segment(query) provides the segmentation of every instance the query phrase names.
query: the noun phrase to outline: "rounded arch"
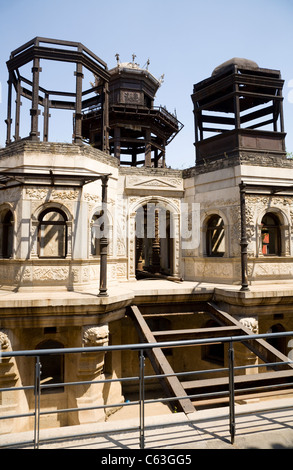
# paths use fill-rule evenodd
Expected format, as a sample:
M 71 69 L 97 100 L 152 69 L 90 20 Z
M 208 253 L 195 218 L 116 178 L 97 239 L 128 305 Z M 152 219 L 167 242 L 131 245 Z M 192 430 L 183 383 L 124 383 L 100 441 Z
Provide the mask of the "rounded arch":
M 56 206 L 49 206 L 39 213 L 38 220 L 38 256 L 41 258 L 66 258 L 68 250 L 67 243 L 68 238 L 67 221 L 68 221 L 66 213 Z
M 44 211 L 57 209 L 58 211 L 62 211 L 65 215 L 68 222 L 72 222 L 73 220 L 73 216 L 71 212 L 64 204 L 52 202 L 46 202 L 48 203 L 44 203 L 37 207 L 32 215 L 32 219 L 33 223 L 38 221 L 40 216 Z
M 260 238 L 261 254 L 265 256 L 273 256 L 271 255 L 280 256 L 285 253 L 285 247 L 284 226 L 284 214 L 280 211 L 275 211 L 270 209 L 264 212 L 259 225 Z
M 164 197 L 160 196 L 146 196 L 141 198 L 140 198 L 131 204 L 130 203 L 129 211 L 130 213 L 134 213 L 141 207 L 149 203 L 153 203 L 158 205 L 158 207 L 160 207 L 164 208 L 168 210 L 174 214 L 178 214 L 179 216 L 180 211 L 178 206 L 172 201 Z
M 205 228 L 208 222 L 208 221 L 212 216 L 217 215 L 221 218 L 223 219 L 224 225 L 227 227 L 229 225 L 229 221 L 225 213 L 222 211 L 218 209 L 214 209 L 214 210 L 205 211 L 204 214 L 201 215 L 201 226 Z
M 256 222 L 257 225 L 260 226 L 262 222 L 263 217 L 267 214 L 270 213 L 279 219 L 280 225 L 289 225 L 290 223 L 288 215 L 282 210 L 277 207 L 273 206 L 271 207 L 262 209 L 257 215 Z
M 140 277 L 144 272 L 147 276 L 156 273 L 179 276 L 179 244 L 174 241 L 180 237 L 180 205 L 161 196 L 147 196 L 135 200 L 129 207 L 129 252 L 135 254 L 130 260 L 129 278 L 135 278 L 137 273 Z
M 202 255 L 209 257 L 225 257 L 229 256 L 229 241 L 228 224 L 228 220 L 225 214 L 220 210 L 210 210 L 212 211 L 205 212 L 201 219 L 202 235 Z
M 73 216 L 68 207 L 61 203 L 55 202 L 48 202 L 39 205 L 32 214 L 31 237 L 32 242 L 31 245 L 31 257 L 34 258 L 42 257 L 49 258 L 70 258 L 72 254 L 72 236 Z M 63 243 L 59 242 L 59 250 L 56 243 L 54 251 L 47 256 L 42 254 L 40 248 L 40 242 L 42 237 L 41 224 L 40 218 L 42 218 L 42 214 L 47 214 L 55 211 L 59 214 L 63 214 Z M 55 226 L 55 236 L 57 236 L 57 223 Z M 60 227 L 59 233 L 62 231 Z M 50 235 L 54 236 L 54 232 Z
M 15 220 L 15 212 L 13 206 L 9 203 L 5 203 L 0 206 L 0 257 L 6 259 L 10 259 L 13 257 L 14 249 L 14 242 Z

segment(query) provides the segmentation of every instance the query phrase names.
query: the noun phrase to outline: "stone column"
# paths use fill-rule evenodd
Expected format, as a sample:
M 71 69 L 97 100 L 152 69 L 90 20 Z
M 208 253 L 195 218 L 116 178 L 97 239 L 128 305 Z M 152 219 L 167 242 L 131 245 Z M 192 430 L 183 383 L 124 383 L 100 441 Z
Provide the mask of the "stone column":
M 78 355 L 77 372 L 77 380 L 84 381 L 91 381 L 104 380 L 104 365 L 105 353 L 102 351 L 94 351 L 92 352 L 85 352 Z M 78 408 L 94 406 L 104 405 L 103 394 L 104 383 L 99 384 L 83 384 L 77 387 L 75 391 L 76 395 L 76 404 Z M 83 327 L 81 331 L 82 335 L 82 346 L 86 348 L 91 347 L 107 346 L 109 339 L 109 331 L 108 324 L 102 324 L 98 325 L 87 325 Z M 105 419 L 105 412 L 103 408 L 97 408 L 99 409 L 83 410 L 78 411 L 72 420 L 74 424 L 81 424 L 102 421 Z
M 246 346 L 239 342 L 235 342 L 234 348 L 235 350 L 235 366 L 256 365 L 258 364 L 258 357 L 251 351 Z M 259 330 L 258 323 L 258 317 L 237 317 L 237 320 L 245 327 L 251 330 L 251 334 L 258 334 Z M 258 368 L 256 367 L 254 368 L 250 368 L 244 369 L 244 373 L 248 375 L 253 374 L 258 374 Z M 238 373 L 242 375 L 243 370 Z

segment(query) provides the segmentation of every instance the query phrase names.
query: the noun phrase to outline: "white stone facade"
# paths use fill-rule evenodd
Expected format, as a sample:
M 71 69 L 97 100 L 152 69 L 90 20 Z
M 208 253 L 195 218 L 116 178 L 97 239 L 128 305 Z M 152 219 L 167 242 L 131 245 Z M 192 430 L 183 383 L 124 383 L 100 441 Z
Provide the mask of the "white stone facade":
M 236 284 L 240 284 L 240 216 L 239 185 L 241 181 L 259 184 L 289 184 L 293 177 L 293 168 L 275 168 L 244 165 L 238 165 L 199 172 L 195 170 L 183 171 L 158 168 L 119 168 L 116 159 L 94 149 L 79 145 L 32 143 L 22 142 L 1 150 L 2 170 L 16 168 L 20 171 L 70 173 L 81 174 L 85 171 L 100 174 L 109 174 L 107 211 L 108 215 L 108 259 L 107 276 L 109 285 L 135 279 L 135 216 L 140 207 L 150 204 L 169 212 L 173 231 L 169 274 L 186 280 Z M 93 240 L 95 215 L 101 211 L 101 181 L 90 182 L 81 187 L 43 185 L 41 179 L 39 184 L 21 185 L 9 185 L 0 191 L 0 202 L 1 230 L 4 230 L 6 213 L 11 213 L 9 239 L 10 253 L 4 252 L 0 263 L 1 287 L 11 289 L 52 288 L 69 290 L 95 288 L 99 281 L 100 264 L 99 249 Z M 288 195 L 246 195 L 247 236 L 248 240 L 248 282 L 291 279 L 293 271 L 292 244 L 292 225 L 293 221 L 292 198 Z M 66 234 L 66 252 L 60 254 L 56 242 L 60 229 L 56 228 L 44 252 L 40 251 L 40 235 L 41 215 L 46 211 L 53 215 L 55 209 L 64 219 Z M 264 256 L 262 252 L 261 221 L 266 212 L 274 213 L 280 222 L 280 253 L 276 256 Z M 216 214 L 223 222 L 222 256 L 209 256 L 207 243 L 208 220 Z M 194 205 L 199 208 L 198 217 L 188 220 L 190 233 L 199 229 L 199 243 L 185 246 L 182 230 L 187 206 L 190 211 Z

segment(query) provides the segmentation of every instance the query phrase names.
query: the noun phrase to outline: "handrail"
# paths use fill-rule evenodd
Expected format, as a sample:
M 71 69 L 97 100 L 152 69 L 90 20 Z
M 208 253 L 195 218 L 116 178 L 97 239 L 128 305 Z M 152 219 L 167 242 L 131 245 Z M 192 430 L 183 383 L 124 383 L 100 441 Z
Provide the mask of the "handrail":
M 180 399 L 187 399 L 220 396 L 229 396 L 229 428 L 232 444 L 233 444 L 236 432 L 235 413 L 235 391 L 234 376 L 235 370 L 252 367 L 287 365 L 293 368 L 293 361 L 289 357 L 287 361 L 252 365 L 234 366 L 234 352 L 233 343 L 238 342 L 247 342 L 248 340 L 263 339 L 289 336 L 293 336 L 293 331 L 275 333 L 257 334 L 189 340 L 156 342 L 157 343 L 135 343 L 131 344 L 89 347 L 9 351 L 0 351 L 0 363 L 2 358 L 15 357 L 35 357 L 35 385 L 0 388 L 0 392 L 15 390 L 22 390 L 35 389 L 35 410 L 27 413 L 0 416 L 0 420 L 28 416 L 34 416 L 34 437 L 33 441 L 18 444 L 33 444 L 35 449 L 39 449 L 40 437 L 40 419 L 43 414 L 65 413 L 86 410 L 139 405 L 139 438 L 140 448 L 144 448 L 145 442 L 145 416 L 144 411 L 146 403 L 178 401 Z M 117 351 L 120 350 L 139 350 L 139 372 L 138 376 L 88 381 L 66 382 L 50 384 L 41 384 L 41 355 L 63 355 L 76 353 Z M 78 408 L 68 408 L 48 411 L 41 411 L 40 399 L 41 390 L 61 386 L 70 386 L 88 384 L 118 382 L 122 383 L 128 381 L 139 381 L 139 400 L 128 403 L 116 403 Z M 217 369 L 211 369 L 185 372 L 183 371 L 172 374 L 165 374 L 145 375 L 144 366 L 144 351 L 155 348 L 167 348 L 218 343 L 229 343 L 228 358 L 228 367 Z M 170 375 L 181 377 L 185 375 L 192 375 L 215 372 L 228 372 L 229 382 L 229 390 L 196 394 L 180 397 L 171 397 L 145 400 L 145 380 L 163 378 Z M 266 389 L 292 386 L 292 382 L 279 384 L 265 385 Z M 245 391 L 257 390 L 257 387 L 251 387 Z
M 149 343 L 132 343 L 121 345 L 114 345 L 90 347 L 65 348 L 30 350 L 8 351 L 0 351 L 0 357 L 34 356 L 40 355 L 55 354 L 77 353 L 86 352 L 104 351 L 125 350 L 135 350 L 159 348 L 165 348 L 181 346 L 188 346 L 219 342 L 227 343 L 231 342 L 245 342 L 248 340 L 263 339 L 273 337 L 293 336 L 293 331 L 286 331 L 284 332 L 246 335 L 230 336 L 211 338 L 207 338 L 173 341 L 169 341 Z M 293 364 L 293 360 L 288 362 Z

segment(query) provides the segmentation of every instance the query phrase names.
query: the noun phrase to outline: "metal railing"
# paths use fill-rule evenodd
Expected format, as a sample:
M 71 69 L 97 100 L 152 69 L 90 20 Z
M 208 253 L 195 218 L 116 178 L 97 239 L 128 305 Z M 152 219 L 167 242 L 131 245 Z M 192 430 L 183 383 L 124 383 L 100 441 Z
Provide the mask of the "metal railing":
M 0 393 L 19 390 L 34 390 L 35 399 L 34 410 L 27 413 L 0 416 L 0 420 L 34 416 L 33 440 L 9 444 L 1 447 L 17 447 L 31 444 L 35 449 L 39 449 L 40 439 L 40 419 L 42 415 L 77 412 L 102 408 L 119 408 L 126 406 L 139 405 L 139 444 L 142 450 L 145 446 L 145 405 L 149 403 L 177 401 L 187 399 L 212 398 L 216 396 L 228 397 L 229 403 L 229 428 L 231 439 L 233 445 L 236 432 L 235 409 L 235 383 L 234 378 L 236 370 L 252 368 L 273 367 L 288 365 L 292 368 L 293 377 L 293 360 L 258 364 L 238 366 L 234 366 L 234 343 L 245 342 L 250 340 L 274 338 L 289 336 L 293 337 L 293 331 L 276 333 L 258 334 L 179 341 L 169 341 L 153 343 L 145 343 L 92 347 L 47 349 L 18 351 L 0 351 L 0 362 L 2 358 L 21 357 L 35 357 L 34 385 L 0 388 Z M 65 355 L 69 354 L 120 351 L 139 351 L 139 374 L 135 376 L 100 380 L 54 383 L 50 384 L 41 384 L 41 357 L 45 355 Z M 145 358 L 144 353 L 153 348 L 166 348 L 207 345 L 215 343 L 228 343 L 228 367 L 184 372 L 179 372 L 172 374 L 165 374 L 145 375 Z M 87 384 L 102 384 L 116 382 L 123 384 L 128 381 L 138 381 L 139 399 L 135 401 L 83 407 L 41 411 L 41 390 L 52 388 Z M 152 379 L 161 379 L 173 376 L 180 378 L 184 376 L 217 372 L 227 372 L 229 380 L 229 386 L 227 391 L 210 392 L 185 396 L 150 399 L 145 400 L 145 381 Z M 261 385 L 261 389 L 271 390 L 289 387 L 293 387 L 293 379 L 292 382 L 267 385 Z M 241 390 L 237 389 L 237 392 L 248 392 L 257 391 L 259 387 L 252 387 Z M 90 436 L 87 434 L 79 434 L 77 424 L 77 433 L 67 437 L 69 438 Z M 98 431 L 90 435 L 106 434 L 106 431 Z M 58 437 L 44 440 L 50 440 L 57 441 Z M 127 427 L 122 431 L 128 431 Z M 67 438 L 63 434 L 62 439 Z

